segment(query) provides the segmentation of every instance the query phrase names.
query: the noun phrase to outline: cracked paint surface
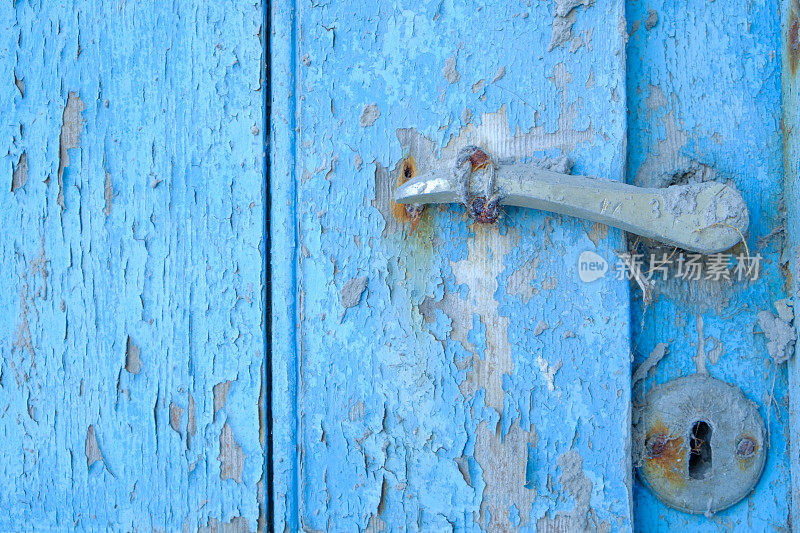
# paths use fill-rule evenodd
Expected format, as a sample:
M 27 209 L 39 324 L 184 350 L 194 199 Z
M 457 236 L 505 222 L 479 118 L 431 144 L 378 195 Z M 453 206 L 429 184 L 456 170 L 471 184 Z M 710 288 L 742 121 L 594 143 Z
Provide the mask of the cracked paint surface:
M 276 391 L 275 506 L 277 529 L 465 530 L 533 529 L 554 519 L 554 527 L 583 528 L 589 514 L 600 528 L 631 529 L 628 440 L 630 383 L 627 284 L 610 279 L 586 285 L 577 278 L 577 258 L 586 249 L 611 257 L 622 244 L 621 233 L 578 220 L 510 207 L 496 226 L 473 225 L 460 205 L 428 206 L 413 226 L 390 200 L 408 157 L 419 174 L 452 160 L 465 144 L 478 144 L 499 161 L 569 155 L 577 172 L 621 180 L 625 163 L 624 50 L 622 3 L 495 4 L 478 7 L 446 2 L 376 3 L 355 8 L 342 4 L 280 3 L 272 7 L 279 43 L 296 34 L 297 50 L 279 44 L 273 100 L 274 138 L 297 150 L 294 158 L 274 151 L 273 214 L 277 297 L 291 304 L 276 310 L 273 374 L 280 380 Z M 565 40 L 548 52 L 555 17 L 565 18 Z M 366 113 L 372 104 L 381 114 Z
M 0 432 L 3 445 L 0 473 L 0 530 L 198 530 L 255 530 L 265 511 L 263 487 L 264 444 L 261 429 L 263 346 L 263 138 L 253 126 L 263 124 L 263 8 L 260 3 L 221 5 L 187 1 L 161 3 L 17 0 L 0 6 L 0 88 L 3 195 L 0 271 L 5 282 L 0 319 Z M 217 409 L 213 386 L 230 381 L 226 403 Z

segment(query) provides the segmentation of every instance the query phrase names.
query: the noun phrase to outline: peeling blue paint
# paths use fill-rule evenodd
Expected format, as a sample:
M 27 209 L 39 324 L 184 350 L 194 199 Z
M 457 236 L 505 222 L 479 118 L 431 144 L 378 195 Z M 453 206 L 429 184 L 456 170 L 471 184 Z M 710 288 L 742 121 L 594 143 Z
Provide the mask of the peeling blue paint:
M 3 444 L 0 471 L 0 529 L 165 530 L 232 524 L 238 530 L 255 530 L 264 513 L 262 408 L 263 336 L 263 135 L 263 76 L 262 5 L 225 3 L 51 2 L 20 0 L 0 6 L 0 42 L 3 173 L 0 269 L 5 282 L 0 323 L 0 434 Z M 22 153 L 27 153 L 27 182 L 11 191 L 12 169 Z M 230 379 L 228 399 L 216 413 L 213 386 Z M 86 107 L 79 114 L 63 113 L 71 92 Z M 233 439 L 220 444 L 227 426 Z M 24 98 L 14 78 L 24 79 Z M 79 137 L 63 137 L 82 126 Z
M 610 279 L 588 286 L 578 280 L 576 264 L 579 253 L 591 248 L 611 258 L 622 237 L 613 230 L 595 246 L 581 221 L 511 208 L 497 228 L 472 225 L 460 206 L 429 207 L 414 231 L 391 211 L 390 197 L 404 157 L 413 156 L 421 173 L 437 158 L 451 158 L 468 141 L 483 145 L 495 156 L 525 158 L 566 153 L 576 160 L 576 171 L 621 180 L 624 166 L 625 113 L 623 5 L 619 2 L 576 9 L 572 40 L 548 53 L 555 19 L 552 5 L 464 5 L 446 2 L 359 5 L 284 3 L 273 7 L 277 35 L 295 35 L 294 48 L 280 44 L 273 98 L 285 119 L 275 122 L 273 135 L 297 151 L 291 161 L 276 143 L 273 154 L 281 160 L 273 207 L 277 225 L 273 267 L 282 276 L 273 298 L 299 306 L 293 316 L 282 309 L 273 327 L 281 340 L 273 354 L 274 372 L 289 382 L 275 408 L 276 426 L 298 422 L 296 428 L 282 430 L 275 449 L 276 529 L 380 528 L 426 530 L 521 527 L 530 531 L 556 518 L 580 529 L 591 510 L 599 522 L 623 530 L 631 528 L 629 481 L 629 335 L 627 283 Z M 368 290 L 340 321 L 340 291 L 349 280 L 368 276 Z M 296 239 L 297 257 L 289 254 L 290 239 Z M 575 487 L 587 483 L 594 488 L 586 495 Z
M 269 497 L 277 530 L 319 529 L 493 530 L 497 529 L 744 530 L 789 527 L 798 492 L 798 461 L 788 444 L 799 436 L 790 392 L 797 389 L 797 361 L 774 367 L 757 324 L 758 312 L 797 292 L 796 57 L 792 57 L 796 1 L 693 2 L 679 6 L 664 1 L 465 4 L 456 2 L 272 3 L 270 168 L 272 325 L 266 338 L 264 287 L 264 5 L 95 3 L 18 0 L 0 8 L 0 97 L 4 176 L 0 271 L 8 281 L 0 323 L 1 529 L 252 529 L 264 528 Z M 752 214 L 747 246 L 767 258 L 757 283 L 664 291 L 647 307 L 638 290 L 612 278 L 585 285 L 577 278 L 578 255 L 592 249 L 613 263 L 624 236 L 583 221 L 513 208 L 493 228 L 472 224 L 460 206 L 428 207 L 414 231 L 389 203 L 403 157 L 414 157 L 420 173 L 469 142 L 479 144 L 499 159 L 570 155 L 578 172 L 650 185 L 698 160 L 741 189 Z M 758 489 L 743 502 L 709 519 L 670 511 L 630 477 L 630 352 L 637 366 L 660 341 L 670 350 L 642 388 L 700 370 L 735 384 L 759 404 L 770 431 L 769 459 Z M 265 365 L 269 340 L 272 394 L 272 494 L 266 494 Z

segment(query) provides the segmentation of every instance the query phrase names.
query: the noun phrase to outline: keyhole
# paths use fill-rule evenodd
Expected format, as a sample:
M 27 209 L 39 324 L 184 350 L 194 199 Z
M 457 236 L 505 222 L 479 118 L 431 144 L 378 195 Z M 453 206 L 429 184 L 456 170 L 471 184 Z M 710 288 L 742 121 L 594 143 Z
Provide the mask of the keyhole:
M 712 452 L 710 443 L 712 431 L 710 426 L 706 422 L 700 421 L 696 421 L 692 427 L 690 444 L 689 467 L 689 476 L 693 479 L 704 479 L 712 467 Z

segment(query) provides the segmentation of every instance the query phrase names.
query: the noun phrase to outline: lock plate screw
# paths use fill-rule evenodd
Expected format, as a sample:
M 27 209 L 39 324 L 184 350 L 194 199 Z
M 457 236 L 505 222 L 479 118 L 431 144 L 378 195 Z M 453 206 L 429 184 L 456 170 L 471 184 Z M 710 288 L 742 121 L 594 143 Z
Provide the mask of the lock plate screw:
M 668 443 L 668 436 L 660 432 L 659 434 L 653 435 L 648 438 L 645 445 L 648 452 L 648 456 L 651 458 L 660 457 L 663 453 Z
M 748 437 L 743 437 L 738 441 L 737 446 L 737 455 L 741 458 L 748 458 L 752 457 L 755 453 L 756 449 L 756 443 L 752 438 Z

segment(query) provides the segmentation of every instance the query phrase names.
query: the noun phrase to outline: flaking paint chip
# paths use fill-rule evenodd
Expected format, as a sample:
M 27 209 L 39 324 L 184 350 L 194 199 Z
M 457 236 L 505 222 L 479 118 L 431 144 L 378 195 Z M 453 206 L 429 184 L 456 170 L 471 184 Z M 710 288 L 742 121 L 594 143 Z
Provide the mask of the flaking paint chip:
M 361 127 L 371 127 L 380 116 L 380 111 L 376 103 L 371 103 L 366 105 L 365 105 L 363 109 L 359 119 L 359 123 Z
M 573 33 L 572 28 L 577 18 L 571 15 L 574 10 L 580 6 L 588 7 L 594 3 L 594 0 L 555 0 L 555 14 L 552 25 L 552 30 L 551 41 L 547 50 L 549 52 L 557 48 L 562 46 L 573 38 Z
M 545 321 L 541 320 L 537 325 L 534 331 L 534 336 L 538 336 L 546 330 L 550 328 L 549 324 Z
M 25 83 L 23 78 L 19 77 L 15 74 L 14 73 L 15 84 L 19 92 L 21 97 L 23 98 L 25 97 L 26 89 Z
M 796 334 L 792 326 L 768 310 L 758 312 L 758 322 L 767 339 L 767 349 L 770 355 L 777 365 L 788 360 L 794 352 L 796 341 Z
M 238 532 L 247 532 L 251 531 L 249 521 L 245 518 L 241 516 L 236 516 L 231 518 L 229 522 L 222 522 L 218 519 L 211 517 L 208 518 L 206 527 L 199 528 L 198 533 L 217 533 L 221 532 L 225 533 Z
M 171 401 L 169 410 L 170 426 L 174 431 L 180 435 L 182 435 L 181 428 L 181 422 L 184 410 L 184 409 Z
M 457 59 L 456 54 L 447 58 L 443 70 L 443 75 L 446 80 L 451 84 L 457 83 L 460 79 L 460 74 L 457 69 Z
M 500 66 L 491 82 L 491 83 L 495 83 L 503 78 L 506 74 L 506 67 L 504 66 Z
M 232 382 L 229 380 L 225 380 L 213 386 L 213 400 L 214 418 L 216 418 L 218 411 L 225 407 L 228 395 Z
M 125 367 L 126 371 L 132 374 L 139 374 L 142 367 L 142 363 L 140 357 L 140 349 L 129 335 L 126 344 L 126 360 Z
M 68 150 L 72 149 L 76 149 L 80 147 L 80 140 L 83 128 L 83 122 L 81 114 L 86 108 L 86 106 L 77 93 L 70 91 L 67 100 L 63 113 L 59 145 L 59 160 L 58 177 L 59 193 L 57 199 L 58 205 L 63 209 L 65 208 L 64 199 L 63 174 L 65 169 L 69 166 L 70 162 Z
M 87 468 L 89 468 L 96 462 L 104 460 L 98 444 L 95 433 L 95 429 L 93 425 L 88 426 L 85 444 L 85 452 L 87 463 Z
M 187 428 L 187 435 L 190 436 L 194 435 L 196 432 L 196 415 L 195 413 L 196 405 L 192 394 L 190 392 L 189 397 L 188 411 Z M 187 438 L 187 448 L 189 445 L 188 436 Z
M 107 171 L 105 175 L 104 188 L 104 194 L 105 206 L 103 212 L 106 217 L 110 215 L 112 210 L 112 206 L 114 193 L 113 185 L 111 179 L 111 174 Z
M 366 289 L 368 281 L 368 277 L 364 276 L 362 277 L 354 278 L 347 281 L 342 288 L 340 292 L 341 304 L 344 310 L 357 306 L 360 302 L 363 294 Z
M 654 9 L 649 9 L 648 14 L 646 18 L 644 24 L 647 31 L 651 30 L 657 25 L 658 21 L 658 14 Z
M 12 176 L 11 191 L 15 192 L 19 189 L 25 186 L 28 180 L 28 161 L 27 152 L 23 152 L 20 156 L 18 162 L 13 169 Z

